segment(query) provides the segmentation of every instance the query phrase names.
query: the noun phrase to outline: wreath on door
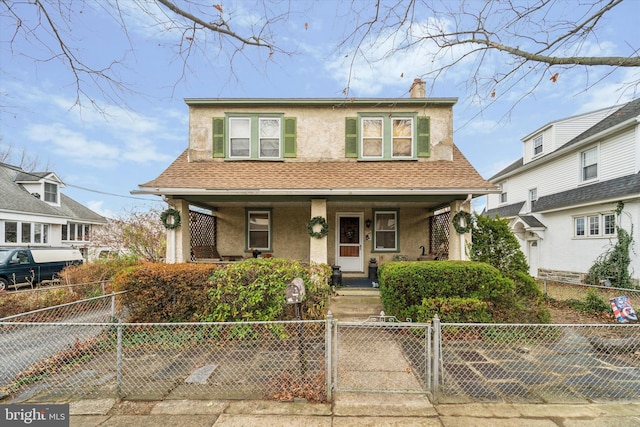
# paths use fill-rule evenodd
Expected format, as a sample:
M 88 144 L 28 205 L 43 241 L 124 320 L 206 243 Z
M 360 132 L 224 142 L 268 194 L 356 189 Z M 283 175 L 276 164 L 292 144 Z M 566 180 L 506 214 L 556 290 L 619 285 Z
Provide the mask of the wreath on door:
M 161 213 L 160 218 L 165 228 L 170 229 L 174 229 L 178 228 L 181 224 L 181 219 L 179 211 L 174 209 L 170 208 Z M 169 217 L 173 219 L 171 222 L 168 221 Z
M 462 234 L 466 233 L 470 231 L 472 227 L 473 221 L 472 215 L 468 212 L 461 210 L 452 217 L 452 222 L 457 233 Z M 464 220 L 465 226 L 461 225 L 461 220 Z
M 307 225 L 307 230 L 309 235 L 314 238 L 319 239 L 324 237 L 328 235 L 328 225 L 324 217 L 320 216 L 317 216 L 310 219 Z M 320 231 L 316 232 L 313 228 L 317 225 L 320 225 L 321 227 Z

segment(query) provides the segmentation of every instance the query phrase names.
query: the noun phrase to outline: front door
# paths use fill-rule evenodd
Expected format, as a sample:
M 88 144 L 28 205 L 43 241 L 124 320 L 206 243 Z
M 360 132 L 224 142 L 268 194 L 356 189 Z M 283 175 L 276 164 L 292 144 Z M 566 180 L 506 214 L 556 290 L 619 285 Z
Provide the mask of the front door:
M 337 225 L 336 235 L 337 245 L 336 264 L 340 266 L 343 272 L 364 272 L 363 261 L 363 244 L 362 221 L 363 215 L 358 213 L 339 213 L 337 216 Z

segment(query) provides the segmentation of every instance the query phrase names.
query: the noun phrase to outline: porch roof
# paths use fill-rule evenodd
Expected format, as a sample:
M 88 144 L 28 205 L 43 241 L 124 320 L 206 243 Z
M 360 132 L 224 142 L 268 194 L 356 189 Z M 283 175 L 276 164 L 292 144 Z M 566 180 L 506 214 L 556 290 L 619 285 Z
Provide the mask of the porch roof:
M 342 195 L 346 196 L 395 195 L 481 195 L 498 192 L 498 188 L 481 177 L 460 151 L 454 146 L 453 161 L 322 161 L 318 162 L 288 161 L 271 162 L 259 161 L 208 161 L 188 162 L 186 150 L 163 172 L 156 179 L 140 185 L 138 190 L 132 193 L 174 196 L 198 195 L 224 196 L 256 194 L 265 195 L 298 195 L 319 196 Z

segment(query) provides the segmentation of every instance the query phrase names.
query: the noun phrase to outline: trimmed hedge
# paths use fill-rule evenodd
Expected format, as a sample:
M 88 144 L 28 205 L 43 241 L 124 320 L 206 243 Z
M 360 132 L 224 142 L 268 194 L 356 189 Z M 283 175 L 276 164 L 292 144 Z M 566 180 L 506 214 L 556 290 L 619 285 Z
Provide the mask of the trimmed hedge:
M 131 291 L 123 295 L 123 301 L 129 310 L 131 322 L 245 321 L 295 320 L 295 308 L 285 303 L 285 287 L 296 277 L 303 278 L 306 289 L 306 298 L 302 306 L 304 320 L 324 318 L 325 306 L 330 290 L 327 283 L 332 270 L 326 265 L 310 265 L 291 260 L 272 258 L 252 259 L 226 265 L 206 264 L 174 264 L 150 263 L 123 269 L 114 280 L 114 289 Z
M 295 277 L 303 278 L 307 295 L 302 305 L 302 317 L 307 320 L 324 318 L 326 302 L 331 291 L 327 283 L 331 273 L 330 267 L 323 264 L 304 264 L 298 261 L 278 258 L 258 258 L 228 265 L 225 269 L 216 270 L 210 278 L 212 285 L 208 292 L 209 300 L 208 310 L 200 317 L 206 321 L 257 321 L 290 320 L 296 319 L 295 307 L 285 303 L 285 288 Z
M 121 271 L 114 279 L 113 288 L 117 291 L 125 290 L 130 292 L 123 295 L 123 301 L 129 311 L 129 322 L 175 322 L 198 321 L 198 315 L 207 309 L 208 302 L 207 291 L 211 286 L 208 279 L 215 270 L 217 266 L 213 264 L 180 264 L 146 263 L 141 265 L 127 268 Z
M 418 261 L 414 262 L 388 262 L 381 265 L 378 272 L 382 302 L 386 313 L 401 319 L 409 318 L 427 323 L 437 311 L 443 321 L 502 322 L 513 321 L 535 323 L 548 321 L 548 313 L 542 304 L 542 297 L 532 278 L 530 283 L 525 277 L 518 276 L 516 283 L 503 275 L 495 268 L 485 263 L 466 261 L 435 261 L 431 262 Z

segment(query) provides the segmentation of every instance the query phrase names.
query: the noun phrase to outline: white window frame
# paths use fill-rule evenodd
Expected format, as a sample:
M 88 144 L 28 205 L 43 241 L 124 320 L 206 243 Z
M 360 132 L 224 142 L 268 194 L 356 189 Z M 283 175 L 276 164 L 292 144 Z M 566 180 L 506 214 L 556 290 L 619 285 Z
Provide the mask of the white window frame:
M 532 211 L 534 207 L 535 203 L 538 199 L 537 192 L 537 188 L 533 188 L 529 190 L 529 203 L 530 211 Z
M 59 187 L 56 183 L 44 182 L 44 201 L 49 203 L 58 204 L 59 196 Z
M 395 210 L 375 210 L 373 213 L 374 218 L 373 233 L 373 252 L 397 252 L 399 247 L 399 228 L 398 224 L 399 213 Z M 393 247 L 382 247 L 378 245 L 378 233 L 394 233 L 393 239 L 394 245 Z M 379 215 L 393 215 L 393 223 L 392 228 L 383 228 L 379 222 Z
M 31 222 L 13 221 L 3 221 L 2 226 L 2 238 L 4 243 L 9 244 L 19 244 L 23 245 L 27 244 L 31 245 L 36 244 L 49 244 L 49 224 Z M 16 229 L 15 231 L 16 241 L 7 241 L 7 224 L 15 224 Z M 39 241 L 36 241 L 36 236 L 39 236 Z
M 507 203 L 508 198 L 507 197 L 507 192 L 502 192 L 500 195 L 500 203 Z
M 272 211 L 268 209 L 250 209 L 246 211 L 246 248 L 250 250 L 271 251 L 272 245 Z M 251 218 L 253 214 L 267 215 L 267 247 L 261 247 L 252 245 L 251 235 L 252 231 L 261 231 L 259 230 L 252 230 Z
M 615 219 L 615 213 L 590 213 L 573 217 L 573 230 L 574 238 L 609 238 L 614 237 L 616 233 Z M 613 227 L 607 226 L 610 220 L 609 224 L 613 223 Z
M 281 157 L 282 149 L 282 121 L 280 117 L 258 117 L 258 157 L 263 158 L 276 159 Z M 267 121 L 277 121 L 278 127 L 277 132 L 277 152 L 276 156 L 262 155 L 262 144 L 263 140 L 267 140 L 276 139 L 276 138 L 272 137 L 263 136 L 262 134 L 263 128 L 262 124 Z
M 227 116 L 227 134 L 226 139 L 228 159 L 281 159 L 283 156 L 284 145 L 283 124 L 284 115 L 278 114 L 270 114 L 266 113 L 260 114 L 254 114 L 242 113 Z M 277 139 L 277 155 L 263 155 L 262 144 L 263 140 L 273 140 Z M 267 136 L 262 134 L 263 129 L 262 124 L 268 121 L 274 121 L 278 121 L 278 130 L 276 136 Z M 235 139 L 248 141 L 248 154 L 234 155 L 233 142 Z M 237 127 L 234 131 L 234 123 L 244 122 L 246 128 L 241 133 Z
M 580 157 L 580 182 L 590 182 L 598 179 L 599 152 L 598 147 L 596 146 L 590 148 L 586 150 L 581 151 L 579 155 Z M 595 176 L 586 177 L 588 168 L 592 167 L 595 166 Z M 587 156 L 593 152 L 595 159 L 595 161 L 588 163 Z
M 392 158 L 413 158 L 414 154 L 415 139 L 414 134 L 414 127 L 415 125 L 413 117 L 391 117 L 391 134 L 390 149 Z M 396 139 L 397 140 L 405 139 L 409 138 L 409 142 L 410 150 L 409 154 L 405 155 L 394 155 Z M 399 135 L 398 136 L 394 135 L 395 130 L 396 128 L 394 123 L 398 121 L 409 121 L 409 127 L 410 132 L 409 136 Z M 384 146 L 384 137 L 383 139 L 383 148 Z
M 533 155 L 534 157 L 538 155 L 543 153 L 543 136 L 541 135 L 537 135 L 537 136 L 533 138 Z
M 385 132 L 384 121 L 383 117 L 372 117 L 366 116 L 361 118 L 361 127 L 362 131 L 360 140 L 362 157 L 364 159 L 382 159 L 384 155 L 385 142 L 384 137 Z M 365 155 L 365 142 L 369 141 L 372 140 L 380 140 L 380 155 Z M 381 123 L 380 124 L 380 135 L 376 136 L 369 136 L 365 135 L 365 121 L 377 122 Z
M 251 125 L 252 125 L 250 117 L 229 117 L 228 121 L 229 125 L 228 147 L 229 157 L 232 158 L 251 158 Z M 248 155 L 234 155 L 233 141 L 237 139 L 238 140 L 242 140 L 246 139 L 248 143 Z M 244 122 L 248 124 L 248 135 L 245 135 L 237 128 L 234 129 L 233 123 L 237 123 Z
M 89 242 L 91 233 L 91 225 L 82 223 L 69 223 L 62 226 L 62 241 L 75 242 Z M 82 236 L 82 239 L 79 237 Z

